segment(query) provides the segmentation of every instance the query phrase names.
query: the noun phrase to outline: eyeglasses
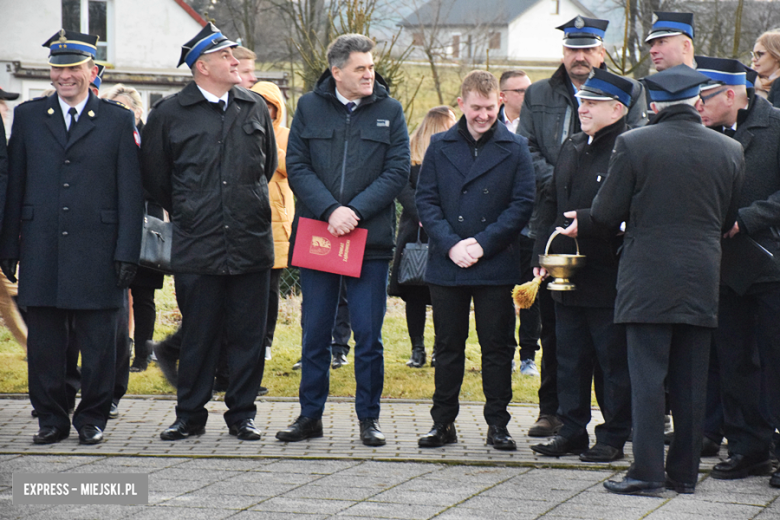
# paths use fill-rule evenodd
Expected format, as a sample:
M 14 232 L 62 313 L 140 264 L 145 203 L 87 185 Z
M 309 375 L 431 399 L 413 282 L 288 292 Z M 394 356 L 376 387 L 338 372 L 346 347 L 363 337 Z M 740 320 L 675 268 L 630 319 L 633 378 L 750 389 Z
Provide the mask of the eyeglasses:
M 726 88 L 723 88 L 719 89 L 715 92 L 705 95 L 700 95 L 700 98 L 703 105 L 709 100 L 718 95 L 726 91 L 728 89 Z
M 767 52 L 768 51 L 752 51 L 751 53 L 752 59 L 757 61 L 761 59 Z
M 527 89 L 523 88 L 519 89 L 506 89 L 501 91 L 504 92 L 515 92 L 519 94 L 523 94 L 525 93 Z

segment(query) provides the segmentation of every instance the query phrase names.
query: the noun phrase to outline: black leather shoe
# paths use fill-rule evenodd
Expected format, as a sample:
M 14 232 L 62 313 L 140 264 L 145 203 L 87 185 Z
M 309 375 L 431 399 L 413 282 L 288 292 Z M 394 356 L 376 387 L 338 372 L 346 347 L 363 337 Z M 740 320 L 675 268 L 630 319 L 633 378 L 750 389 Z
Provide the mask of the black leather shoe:
M 194 425 L 190 424 L 184 419 L 177 418 L 177 420 L 168 428 L 162 432 L 161 431 L 160 437 L 162 440 L 169 441 L 181 440 L 193 435 L 201 435 L 205 433 L 205 425 Z
M 578 455 L 588 449 L 589 442 L 587 436 L 582 437 L 575 439 L 571 439 L 557 434 L 553 439 L 545 443 L 538 444 L 530 447 L 535 452 L 547 456 L 560 457 L 569 454 Z
M 771 477 L 769 482 L 770 486 L 777 488 L 780 488 L 780 469 L 779 469 L 773 473 Z
M 381 431 L 377 418 L 367 418 L 360 421 L 360 437 L 363 444 L 367 446 L 382 446 L 386 444 L 386 440 L 385 436 Z
M 738 454 L 733 454 L 726 460 L 714 466 L 711 475 L 713 478 L 726 480 L 743 478 L 753 475 L 769 475 L 772 471 L 772 464 L 768 454 L 760 458 L 752 457 L 748 457 Z
M 509 433 L 506 427 L 490 425 L 488 430 L 487 439 L 487 445 L 491 445 L 495 448 L 493 449 L 511 451 L 516 449 L 516 443 Z
M 87 445 L 97 444 L 103 441 L 103 434 L 102 430 L 98 427 L 94 425 L 86 425 L 79 430 L 79 444 L 89 444 Z
M 425 365 L 426 361 L 426 353 L 423 346 L 423 348 L 413 348 L 409 361 L 407 361 L 406 366 L 413 368 L 421 368 Z
M 435 423 L 429 432 L 418 439 L 418 447 L 440 447 L 448 444 L 457 443 L 457 432 L 454 423 Z
M 610 462 L 624 458 L 623 450 L 600 442 L 597 442 L 593 447 L 581 453 L 579 457 L 582 462 L 590 462 L 601 463 Z
M 332 365 L 331 365 L 333 369 L 337 369 L 345 365 L 350 364 L 345 354 L 340 352 L 338 353 L 334 353 L 332 357 Z
M 235 436 L 240 440 L 256 441 L 261 439 L 262 435 L 259 429 L 254 424 L 253 419 L 249 418 L 243 420 L 229 428 L 229 434 Z
M 292 369 L 293 370 L 300 370 L 302 366 L 302 361 L 300 358 L 298 361 L 293 364 Z
M 277 432 L 276 437 L 278 440 L 286 442 L 296 442 L 311 438 L 323 437 L 322 419 L 314 419 L 307 417 L 299 416 L 294 423 L 284 430 Z
M 701 451 L 701 457 L 714 457 L 719 455 L 721 446 L 720 443 L 717 443 L 708 437 L 704 435 L 703 439 Z
M 634 479 L 626 476 L 621 482 L 610 480 L 604 482 L 604 487 L 612 493 L 628 495 L 656 495 L 664 491 L 665 487 L 665 482 L 651 482 Z
M 690 484 L 676 481 L 667 476 L 665 484 L 666 489 L 673 490 L 680 494 L 693 494 L 695 491 L 695 484 Z
M 557 416 L 553 415 L 540 415 L 536 422 L 532 426 L 529 430 L 528 435 L 532 437 L 553 437 L 559 432 L 563 424 Z
M 69 431 L 63 431 L 55 427 L 47 426 L 49 427 L 41 427 L 37 434 L 33 435 L 33 440 L 34 444 L 51 444 L 56 443 L 69 437 Z
M 117 404 L 112 402 L 110 410 L 108 416 L 109 419 L 117 419 L 119 416 L 118 406 Z
M 263 386 L 260 386 L 258 389 L 258 396 L 263 396 L 268 394 L 269 392 L 268 388 Z
M 178 351 L 170 346 L 164 341 L 157 343 L 151 341 L 147 341 L 147 350 L 154 353 L 157 360 L 157 364 L 167 381 L 172 387 L 177 388 L 178 378 L 177 366 L 178 358 Z

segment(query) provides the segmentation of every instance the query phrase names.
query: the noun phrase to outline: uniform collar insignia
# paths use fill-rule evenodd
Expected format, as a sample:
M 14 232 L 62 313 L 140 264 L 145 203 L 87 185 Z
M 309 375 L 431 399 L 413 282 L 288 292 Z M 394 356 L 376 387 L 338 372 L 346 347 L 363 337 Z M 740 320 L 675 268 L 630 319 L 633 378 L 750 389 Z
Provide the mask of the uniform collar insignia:
M 49 108 L 47 112 L 50 116 L 51 115 L 54 113 L 54 109 L 53 108 Z
M 95 116 L 95 115 L 94 111 L 90 110 L 89 109 L 88 113 L 87 113 L 89 117 L 94 118 Z

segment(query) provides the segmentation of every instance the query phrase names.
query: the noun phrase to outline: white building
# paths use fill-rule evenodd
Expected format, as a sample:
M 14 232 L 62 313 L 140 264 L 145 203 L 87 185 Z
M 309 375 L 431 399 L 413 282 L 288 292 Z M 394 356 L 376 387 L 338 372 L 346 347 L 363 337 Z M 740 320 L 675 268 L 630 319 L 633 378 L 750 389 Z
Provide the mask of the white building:
M 18 103 L 38 96 L 51 87 L 49 77 L 48 50 L 41 45 L 61 28 L 99 35 L 98 61 L 106 65 L 101 91 L 119 82 L 135 87 L 141 94 L 147 109 L 158 99 L 181 89 L 192 77 L 187 67 L 177 68 L 181 45 L 194 36 L 207 23 L 182 0 L 0 0 L 5 36 L 0 43 L 0 87 L 7 91 L 21 93 Z
M 404 19 L 400 24 L 416 48 L 411 54 L 414 59 L 423 59 L 422 43 L 434 41 L 434 46 L 440 54 L 455 60 L 469 60 L 484 61 L 489 51 L 490 59 L 509 59 L 531 64 L 560 62 L 563 32 L 554 29 L 578 15 L 592 18 L 597 17 L 577 0 L 430 0 Z

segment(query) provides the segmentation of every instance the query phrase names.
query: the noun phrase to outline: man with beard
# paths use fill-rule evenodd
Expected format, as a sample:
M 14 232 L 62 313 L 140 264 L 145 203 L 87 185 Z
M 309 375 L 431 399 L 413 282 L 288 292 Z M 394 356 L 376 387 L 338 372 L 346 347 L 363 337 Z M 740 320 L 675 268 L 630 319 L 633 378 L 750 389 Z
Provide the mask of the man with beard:
M 536 204 L 551 178 L 562 146 L 568 137 L 582 131 L 577 113 L 579 102 L 575 95 L 585 82 L 594 68 L 605 68 L 603 40 L 609 21 L 578 16 L 558 28 L 564 32 L 562 64 L 549 79 L 539 81 L 527 87 L 518 133 L 527 138 L 534 165 L 536 180 Z M 547 437 L 555 435 L 562 425 L 558 416 L 556 342 L 554 305 L 544 283 L 540 289 L 539 303 L 541 318 L 541 336 L 542 352 L 541 385 L 539 391 L 540 413 L 538 420 L 529 430 L 529 436 Z M 642 86 L 633 80 L 629 80 L 633 83 L 632 96 L 633 102 L 626 119 L 628 125 L 634 127 L 643 125 L 646 121 L 646 103 Z M 536 237 L 538 216 L 534 215 L 528 227 L 521 233 L 532 238 Z

